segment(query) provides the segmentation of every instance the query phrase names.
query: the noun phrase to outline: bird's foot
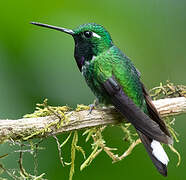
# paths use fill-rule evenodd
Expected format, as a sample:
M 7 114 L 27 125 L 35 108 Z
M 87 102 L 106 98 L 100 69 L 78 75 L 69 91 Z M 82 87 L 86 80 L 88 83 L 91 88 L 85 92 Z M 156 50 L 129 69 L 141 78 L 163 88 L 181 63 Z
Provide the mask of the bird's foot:
M 93 110 L 99 103 L 97 99 L 95 100 L 94 100 L 93 104 L 91 104 L 89 105 L 90 109 L 89 110 L 88 115 L 92 113 Z

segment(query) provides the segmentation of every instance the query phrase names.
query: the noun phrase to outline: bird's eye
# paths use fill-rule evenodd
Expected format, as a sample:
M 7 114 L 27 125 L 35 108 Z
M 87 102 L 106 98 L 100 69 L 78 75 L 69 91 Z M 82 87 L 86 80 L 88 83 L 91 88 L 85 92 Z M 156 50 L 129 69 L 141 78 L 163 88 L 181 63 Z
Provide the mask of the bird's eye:
M 83 33 L 86 38 L 91 38 L 93 33 L 90 31 L 84 31 Z

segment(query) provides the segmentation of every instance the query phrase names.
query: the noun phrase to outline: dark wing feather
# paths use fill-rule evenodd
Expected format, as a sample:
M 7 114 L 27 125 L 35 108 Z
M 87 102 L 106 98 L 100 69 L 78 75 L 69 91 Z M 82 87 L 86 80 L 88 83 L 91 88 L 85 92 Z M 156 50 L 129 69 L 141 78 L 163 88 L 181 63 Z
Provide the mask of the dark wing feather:
M 167 169 L 166 165 L 165 165 L 158 160 L 152 153 L 151 142 L 152 144 L 152 139 L 151 139 L 143 134 L 141 132 L 137 131 L 139 135 L 141 140 L 145 147 L 153 163 L 157 169 L 163 176 L 167 176 Z
M 108 79 L 104 82 L 102 83 L 103 87 L 107 93 L 110 97 L 112 103 L 115 107 L 128 121 L 132 123 L 135 128 L 150 138 L 158 141 L 161 142 L 168 144 L 170 143 L 170 137 L 165 134 L 160 128 L 159 124 L 154 121 L 147 116 L 144 112 L 142 112 L 140 108 L 136 106 L 134 102 L 126 95 L 119 84 L 115 79 L 113 75 L 112 77 Z
M 152 100 L 147 91 L 142 83 L 141 82 L 142 86 L 143 94 L 146 102 L 148 111 L 149 113 L 150 118 L 153 120 L 157 123 L 158 123 L 161 129 L 164 133 L 170 137 L 171 137 L 171 136 L 165 124 L 162 119 L 161 119 L 157 110 L 152 102 Z

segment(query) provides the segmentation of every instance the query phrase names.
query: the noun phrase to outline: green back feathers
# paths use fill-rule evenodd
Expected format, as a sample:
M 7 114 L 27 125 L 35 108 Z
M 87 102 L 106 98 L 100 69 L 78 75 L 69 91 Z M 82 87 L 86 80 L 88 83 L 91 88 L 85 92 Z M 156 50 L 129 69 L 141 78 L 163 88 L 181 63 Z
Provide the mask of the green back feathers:
M 141 86 L 138 74 L 136 69 L 131 61 L 115 46 L 114 46 L 109 49 L 109 51 L 103 52 L 99 57 L 95 58 L 94 65 L 94 69 L 95 77 L 99 77 L 99 81 L 105 82 L 107 79 L 113 76 L 117 79 L 117 81 L 121 86 L 125 93 L 134 101 L 137 106 L 143 109 L 145 105 Z

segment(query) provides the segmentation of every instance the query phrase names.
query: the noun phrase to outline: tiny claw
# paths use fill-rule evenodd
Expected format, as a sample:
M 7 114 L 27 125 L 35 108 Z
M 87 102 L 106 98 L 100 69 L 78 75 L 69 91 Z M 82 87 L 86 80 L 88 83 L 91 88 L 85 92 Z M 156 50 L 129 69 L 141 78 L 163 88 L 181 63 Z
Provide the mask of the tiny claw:
M 90 115 L 95 107 L 95 104 L 90 104 L 89 106 L 90 108 L 88 114 L 89 115 Z
M 97 98 L 96 100 L 94 100 L 93 104 L 90 104 L 89 106 L 90 108 L 88 114 L 89 116 L 92 112 L 94 108 L 95 110 L 95 108 L 99 103 Z

